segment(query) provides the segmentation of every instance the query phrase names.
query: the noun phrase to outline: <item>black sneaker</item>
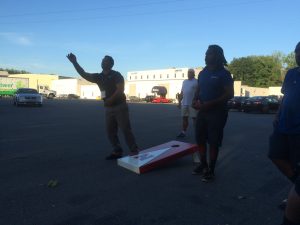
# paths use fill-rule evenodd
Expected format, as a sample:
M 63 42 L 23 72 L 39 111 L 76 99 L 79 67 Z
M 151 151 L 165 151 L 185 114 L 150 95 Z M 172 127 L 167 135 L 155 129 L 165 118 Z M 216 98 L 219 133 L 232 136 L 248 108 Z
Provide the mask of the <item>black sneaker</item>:
M 284 199 L 278 206 L 279 209 L 284 211 L 287 205 L 287 199 Z
M 195 175 L 202 175 L 204 170 L 208 167 L 202 164 L 198 166 L 193 170 L 192 174 Z
M 178 135 L 177 134 L 177 138 L 185 138 L 186 136 L 186 134 L 182 132 Z
M 202 180 L 202 182 L 209 182 L 213 181 L 215 176 L 213 172 L 211 170 L 207 169 L 208 170 L 203 171 Z

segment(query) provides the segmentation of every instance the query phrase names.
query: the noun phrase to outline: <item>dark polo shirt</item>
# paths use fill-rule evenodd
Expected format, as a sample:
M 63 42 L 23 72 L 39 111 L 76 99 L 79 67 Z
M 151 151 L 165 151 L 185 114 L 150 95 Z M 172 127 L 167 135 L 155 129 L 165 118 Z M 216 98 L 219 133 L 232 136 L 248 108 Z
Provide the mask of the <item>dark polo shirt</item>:
M 231 75 L 229 71 L 224 68 L 221 69 L 217 71 L 212 71 L 208 70 L 206 67 L 199 73 L 198 80 L 198 84 L 199 90 L 198 97 L 200 101 L 205 102 L 211 101 L 216 99 L 220 97 L 224 94 L 225 88 L 229 86 L 233 86 L 233 80 Z M 227 110 L 227 103 L 225 102 L 217 107 L 216 108 L 216 109 L 225 110 Z
M 93 80 L 92 82 L 96 83 L 100 89 L 102 97 L 104 101 L 109 98 L 114 94 L 117 89 L 117 84 L 124 84 L 124 79 L 122 75 L 118 72 L 113 70 L 111 70 L 109 74 L 105 74 L 101 73 L 93 74 Z M 112 106 L 115 106 L 123 103 L 126 102 L 126 97 L 124 93 L 123 93 L 117 97 L 113 103 Z M 103 96 L 104 94 L 104 98 Z

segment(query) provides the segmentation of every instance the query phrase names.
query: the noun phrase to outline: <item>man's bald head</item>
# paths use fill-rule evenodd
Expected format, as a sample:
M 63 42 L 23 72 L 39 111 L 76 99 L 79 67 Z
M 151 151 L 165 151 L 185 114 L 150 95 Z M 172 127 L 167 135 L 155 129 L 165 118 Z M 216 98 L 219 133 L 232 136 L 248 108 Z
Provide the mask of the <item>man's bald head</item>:
M 188 70 L 188 79 L 193 79 L 195 76 L 195 70 L 191 68 L 189 69 Z

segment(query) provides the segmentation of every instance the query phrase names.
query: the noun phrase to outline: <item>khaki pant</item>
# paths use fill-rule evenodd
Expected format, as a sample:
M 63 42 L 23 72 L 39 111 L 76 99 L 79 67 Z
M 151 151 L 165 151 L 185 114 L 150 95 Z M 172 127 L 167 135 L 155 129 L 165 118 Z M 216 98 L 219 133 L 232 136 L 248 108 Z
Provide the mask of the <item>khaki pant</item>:
M 136 144 L 134 135 L 133 135 L 130 123 L 129 116 L 129 112 L 127 103 L 123 103 L 116 106 L 108 107 L 105 108 L 106 128 L 107 134 L 110 142 L 115 152 L 121 152 L 123 151 L 118 137 L 118 129 L 120 128 L 125 138 L 126 143 L 130 151 L 137 151 L 137 147 L 138 148 Z

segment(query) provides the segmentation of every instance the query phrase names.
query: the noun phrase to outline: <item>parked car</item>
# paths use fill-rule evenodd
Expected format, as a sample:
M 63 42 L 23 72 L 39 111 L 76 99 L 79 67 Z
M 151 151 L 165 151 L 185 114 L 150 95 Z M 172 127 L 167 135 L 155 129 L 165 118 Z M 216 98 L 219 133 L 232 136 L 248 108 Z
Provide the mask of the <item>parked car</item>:
M 172 101 L 172 100 L 165 98 L 161 97 L 157 97 L 153 99 L 152 102 L 153 103 L 171 103 Z
M 144 99 L 144 101 L 148 102 L 152 102 L 152 100 L 156 97 L 153 95 L 147 95 Z
M 81 97 L 75 94 L 68 94 L 67 98 L 70 99 L 78 99 Z
M 279 107 L 279 102 L 276 98 L 267 96 L 257 96 L 249 98 L 242 104 L 242 108 L 244 112 L 257 111 L 264 113 L 268 113 L 272 111 L 277 111 Z
M 129 97 L 128 101 L 131 102 L 141 102 L 141 99 L 139 97 L 135 96 L 129 96 Z
M 52 98 L 56 97 L 56 91 L 52 90 L 50 90 L 48 86 L 44 85 L 38 85 L 37 88 L 37 90 L 40 94 L 49 99 L 54 99 Z
M 240 96 L 235 96 L 234 98 L 230 99 L 227 103 L 228 109 L 235 109 L 239 111 L 242 111 L 242 103 L 245 102 L 246 99 L 248 99 L 248 97 Z
M 43 102 L 43 98 L 41 94 L 40 95 L 36 89 L 26 88 L 21 88 L 17 90 L 15 95 L 14 98 L 14 105 L 18 106 L 21 105 L 35 105 L 42 106 Z

